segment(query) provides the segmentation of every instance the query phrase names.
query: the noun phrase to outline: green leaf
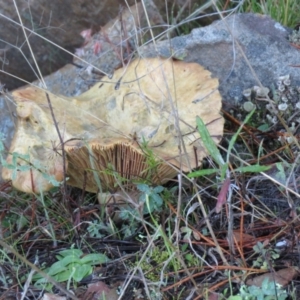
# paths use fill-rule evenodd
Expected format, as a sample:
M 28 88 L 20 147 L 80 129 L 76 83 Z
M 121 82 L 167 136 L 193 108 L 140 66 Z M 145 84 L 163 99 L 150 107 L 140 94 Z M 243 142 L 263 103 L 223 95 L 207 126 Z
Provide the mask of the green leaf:
M 38 280 L 34 283 L 34 286 L 40 289 L 46 289 L 47 291 L 51 291 L 53 286 L 52 284 L 48 283 L 46 279 L 44 278 L 42 278 Z
M 96 265 L 105 263 L 109 261 L 109 259 L 106 255 L 102 254 L 95 253 L 93 254 L 89 254 L 81 258 L 81 264 L 85 264 Z
M 161 199 L 160 195 L 156 194 L 152 194 L 150 197 L 150 201 L 153 202 L 154 206 L 159 208 L 160 207 L 162 206 L 163 202 L 162 197 Z
M 247 124 L 250 119 L 254 113 L 255 111 L 255 109 L 253 109 L 246 117 L 243 123 L 239 128 L 237 132 L 234 134 L 229 143 L 228 148 L 226 161 L 229 162 L 229 157 L 232 149 L 235 143 L 237 138 L 239 135 L 245 124 Z
M 259 130 L 263 132 L 267 131 L 271 128 L 270 127 L 269 125 L 265 123 L 266 124 L 263 124 L 256 128 Z
M 225 163 L 220 153 L 220 152 L 215 143 L 210 135 L 209 131 L 207 130 L 206 126 L 202 120 L 198 115 L 196 118 L 196 120 L 197 126 L 203 143 L 205 147 L 208 152 L 219 166 L 220 167 L 225 164 Z
M 73 275 L 73 279 L 77 282 L 81 281 L 83 278 L 91 274 L 93 270 L 93 268 L 91 266 L 87 265 L 82 265 L 77 267 L 76 267 L 75 271 Z
M 150 193 L 150 189 L 148 185 L 146 184 L 138 184 L 137 186 L 138 190 L 142 191 L 141 192 L 147 193 L 149 194 Z
M 73 255 L 69 255 L 69 256 L 63 258 L 60 262 L 66 266 L 67 266 L 71 264 L 78 263 L 80 264 L 81 262 L 80 258 L 77 258 L 79 257 Z
M 160 186 L 155 187 L 153 190 L 155 193 L 161 193 L 164 189 L 164 187 Z
M 66 269 L 65 271 L 58 274 L 52 277 L 58 282 L 64 282 L 70 279 L 70 278 L 72 274 L 72 269 Z
M 187 244 L 183 244 L 181 247 L 181 252 L 185 252 L 187 249 L 189 245 L 186 243 Z
M 192 262 L 194 258 L 194 256 L 190 253 L 189 253 L 185 255 L 185 259 L 190 262 Z
M 75 264 L 81 264 L 81 260 L 77 257 L 73 256 L 69 255 L 71 256 L 66 257 L 61 260 L 57 262 L 52 265 L 47 273 L 51 276 L 55 275 L 67 269 L 71 266 Z
M 255 173 L 263 172 L 268 170 L 272 167 L 270 166 L 253 165 L 250 166 L 240 167 L 236 169 L 235 168 L 235 172 L 239 172 L 246 173 L 248 172 Z
M 283 163 L 279 162 L 275 164 L 277 165 L 276 166 L 278 170 L 278 172 L 276 174 L 277 179 L 282 181 L 286 181 L 286 172 L 285 174 Z
M 228 169 L 228 162 L 226 162 L 223 166 L 222 164 L 221 171 L 221 181 L 224 181 L 226 176 L 226 172 Z
M 62 264 L 61 261 L 57 261 L 59 262 L 54 263 L 48 270 L 46 273 L 50 276 L 54 276 L 61 272 L 65 271 L 66 269 L 65 265 Z
M 60 255 L 64 257 L 68 257 L 67 256 L 71 255 L 75 256 L 80 257 L 84 254 L 83 253 L 80 249 L 65 249 L 67 250 L 63 250 L 59 252 L 59 256 Z
M 253 246 L 253 250 L 257 253 L 259 253 L 264 249 L 264 245 L 260 242 L 257 242 L 257 244 Z
M 18 220 L 17 223 L 17 230 L 20 231 L 23 227 L 24 229 L 24 226 L 28 224 L 28 222 L 27 218 L 23 215 L 21 215 Z
M 203 176 L 213 174 L 219 171 L 216 169 L 203 169 L 201 170 L 195 171 L 188 174 L 187 176 L 190 178 Z

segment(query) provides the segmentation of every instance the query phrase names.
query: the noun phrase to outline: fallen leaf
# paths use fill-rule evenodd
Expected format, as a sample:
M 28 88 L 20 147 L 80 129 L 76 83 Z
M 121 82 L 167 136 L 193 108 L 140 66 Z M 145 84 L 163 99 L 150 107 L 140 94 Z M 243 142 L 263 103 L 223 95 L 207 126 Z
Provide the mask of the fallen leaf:
M 242 233 L 238 230 L 234 231 L 233 230 L 233 234 L 236 241 L 239 242 L 240 242 L 242 239 L 243 243 L 249 242 L 252 242 L 256 240 L 257 239 L 253 236 L 245 233 Z
M 54 294 L 46 293 L 42 296 L 44 297 L 40 300 L 65 300 L 68 298 L 60 296 Z
M 193 230 L 193 236 L 195 239 L 195 240 L 199 241 L 201 238 L 201 236 L 199 232 L 195 230 Z
M 217 300 L 222 299 L 222 295 L 218 293 L 212 292 L 210 294 L 209 292 L 208 300 Z
M 263 282 L 266 277 L 270 280 L 268 281 L 274 281 L 278 284 L 284 287 L 285 286 L 289 284 L 293 279 L 293 278 L 299 274 L 299 271 L 297 267 L 291 267 L 283 269 L 282 269 L 276 272 L 270 272 L 256 277 L 252 279 L 248 279 L 245 284 L 249 286 L 253 285 L 259 287 L 261 287 Z
M 88 285 L 88 289 L 87 290 L 84 294 L 82 298 L 82 300 L 88 299 L 93 300 L 117 300 L 119 296 L 117 293 L 116 288 L 111 289 L 110 287 L 103 282 L 101 281 L 97 281 L 99 282 L 93 283 Z

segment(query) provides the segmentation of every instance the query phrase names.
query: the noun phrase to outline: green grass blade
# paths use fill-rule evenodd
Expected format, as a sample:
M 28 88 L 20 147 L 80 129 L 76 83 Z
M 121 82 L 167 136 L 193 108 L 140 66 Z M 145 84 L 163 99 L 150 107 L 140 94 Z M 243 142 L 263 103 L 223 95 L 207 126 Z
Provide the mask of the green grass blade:
M 237 138 L 241 131 L 243 127 L 250 119 L 255 111 L 255 109 L 254 109 L 247 115 L 244 121 L 241 125 L 237 131 L 233 136 L 230 141 L 227 153 L 227 156 L 226 161 L 229 162 L 229 157 L 231 153 L 233 147 L 235 143 Z
M 203 176 L 213 174 L 219 171 L 216 169 L 201 169 L 203 170 L 199 170 L 189 173 L 187 176 L 190 178 Z
M 236 172 L 248 173 L 246 172 L 256 173 L 263 172 L 268 170 L 272 167 L 270 166 L 253 165 L 250 166 L 240 167 L 234 170 Z
M 225 163 L 222 157 L 220 152 L 215 143 L 211 137 L 209 132 L 206 127 L 206 126 L 202 120 L 198 115 L 196 118 L 196 119 L 198 130 L 199 132 L 204 145 L 208 152 L 219 166 L 221 168 Z

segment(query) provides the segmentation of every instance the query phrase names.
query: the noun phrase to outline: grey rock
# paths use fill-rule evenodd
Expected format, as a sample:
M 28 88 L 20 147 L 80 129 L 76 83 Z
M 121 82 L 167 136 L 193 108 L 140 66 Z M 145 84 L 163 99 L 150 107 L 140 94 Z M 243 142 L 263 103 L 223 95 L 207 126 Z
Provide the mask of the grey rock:
M 194 29 L 189 35 L 174 38 L 170 41 L 163 41 L 157 44 L 157 49 L 159 54 L 167 57 L 176 52 L 180 53 L 184 51 L 186 55 L 185 61 L 193 62 L 197 62 L 205 67 L 212 72 L 213 76 L 219 78 L 220 84 L 220 90 L 225 104 L 232 104 L 242 99 L 242 91 L 252 86 L 261 84 L 265 86 L 269 87 L 276 83 L 279 76 L 291 74 L 292 83 L 296 85 L 300 84 L 299 69 L 295 66 L 300 64 L 300 52 L 289 43 L 288 39 L 291 29 L 284 27 L 267 16 L 255 14 L 238 14 L 216 22 L 209 26 L 202 28 Z M 156 55 L 156 51 L 153 45 L 148 45 L 139 52 L 143 55 L 148 56 Z
M 18 9 L 24 26 L 29 29 L 26 32 L 36 60 L 39 66 L 41 72 L 44 76 L 52 73 L 66 64 L 72 61 L 72 56 L 56 46 L 46 41 L 48 39 L 62 48 L 72 51 L 83 44 L 83 37 L 79 34 L 84 30 L 91 28 L 93 33 L 98 32 L 100 28 L 119 15 L 121 11 L 131 5 L 134 5 L 137 1 L 131 0 L 29 0 L 15 0 L 16 8 L 13 1 L 0 1 L 0 59 L 1 69 L 5 72 L 0 72 L 0 82 L 10 90 L 25 84 L 21 79 L 31 82 L 37 79 L 37 74 L 34 62 L 21 27 L 17 12 Z M 180 6 L 185 5 L 185 7 L 190 9 L 197 3 L 205 1 L 191 0 L 187 1 L 181 0 L 168 0 L 167 4 L 169 11 L 174 10 L 174 5 Z M 167 10 L 165 1 L 157 0 L 153 1 L 158 4 L 161 11 Z M 15 77 L 8 75 L 12 73 Z
M 99 1 L 95 0 L 29 0 L 15 0 L 16 4 L 24 26 L 28 28 L 26 32 L 36 60 L 43 75 L 50 74 L 72 60 L 72 56 L 61 49 L 50 43 L 44 39 L 48 39 L 63 48 L 71 50 L 79 46 L 83 43 L 83 39 L 79 32 L 90 28 L 95 32 L 97 31 L 109 21 L 117 16 L 120 11 L 121 6 L 126 7 L 126 1 L 122 0 L 103 0 Z M 37 74 L 33 59 L 26 41 L 22 28 L 18 25 L 19 21 L 16 8 L 13 1 L 0 1 L 0 57 L 1 67 L 6 73 L 0 72 L 0 81 L 10 90 L 25 84 L 21 80 L 17 80 L 16 77 L 26 80 L 30 82 L 37 79 Z M 129 5 L 133 5 L 136 1 L 128 0 Z M 9 76 L 7 73 L 12 74 L 17 77 Z

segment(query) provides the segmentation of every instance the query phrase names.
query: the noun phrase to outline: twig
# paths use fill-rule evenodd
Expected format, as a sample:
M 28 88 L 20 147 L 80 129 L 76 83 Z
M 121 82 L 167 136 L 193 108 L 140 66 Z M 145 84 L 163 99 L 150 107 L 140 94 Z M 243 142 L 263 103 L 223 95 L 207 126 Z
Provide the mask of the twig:
M 66 204 L 66 193 L 67 189 L 66 178 L 66 159 L 64 146 L 64 142 L 59 129 L 56 119 L 54 114 L 53 109 L 49 95 L 46 92 L 46 96 L 47 100 L 50 110 L 53 121 L 59 138 L 61 145 L 62 152 L 63 166 L 63 175 L 64 173 L 63 180 L 63 198 Z
M 13 0 L 16 11 L 19 19 L 21 28 L 22 28 L 23 32 L 25 38 L 29 49 L 33 60 L 37 69 L 38 73 L 39 73 L 41 82 L 43 83 L 43 87 L 45 88 L 47 87 L 42 74 L 39 67 L 32 49 L 30 44 L 29 41 L 27 34 L 25 30 L 25 28 L 23 24 L 22 19 L 20 15 L 18 7 L 15 0 Z

